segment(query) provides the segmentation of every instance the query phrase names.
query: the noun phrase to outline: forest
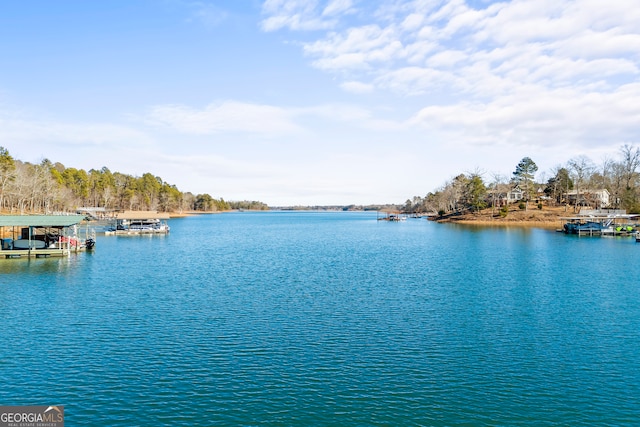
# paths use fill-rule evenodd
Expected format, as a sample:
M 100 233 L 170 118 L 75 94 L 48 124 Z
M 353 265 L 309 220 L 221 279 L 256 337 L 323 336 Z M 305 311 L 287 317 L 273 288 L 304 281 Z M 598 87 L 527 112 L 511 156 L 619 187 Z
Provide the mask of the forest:
M 439 188 L 423 197 L 417 196 L 407 200 L 401 210 L 406 213 L 436 213 L 440 216 L 466 212 L 475 212 L 488 208 L 505 208 L 504 196 L 516 188 L 521 192 L 522 198 L 517 201 L 521 209 L 529 209 L 531 204 L 538 209 L 542 209 L 544 205 L 559 206 L 564 205 L 572 206 L 576 213 L 581 207 L 623 209 L 630 213 L 640 213 L 640 148 L 630 144 L 620 146 L 618 159 L 605 158 L 599 164 L 584 155 L 579 155 L 563 164 L 558 165 L 548 172 L 538 173 L 538 166 L 531 157 L 525 157 L 516 165 L 512 174 L 508 176 L 497 173 L 488 174 L 479 170 L 460 174 L 447 181 Z M 609 202 L 605 207 L 596 196 L 601 189 L 607 189 L 609 196 Z
M 228 202 L 221 198 L 217 199 L 207 194 L 195 194 L 180 191 L 176 186 L 166 182 L 162 178 L 146 172 L 140 177 L 110 171 L 106 166 L 99 170 L 92 169 L 87 171 L 70 167 L 44 159 L 38 165 L 14 159 L 6 148 L 0 146 L 0 212 L 13 214 L 74 212 L 82 207 L 100 207 L 110 210 L 149 210 L 163 212 L 211 212 L 235 209 L 268 210 L 267 204 L 254 201 Z

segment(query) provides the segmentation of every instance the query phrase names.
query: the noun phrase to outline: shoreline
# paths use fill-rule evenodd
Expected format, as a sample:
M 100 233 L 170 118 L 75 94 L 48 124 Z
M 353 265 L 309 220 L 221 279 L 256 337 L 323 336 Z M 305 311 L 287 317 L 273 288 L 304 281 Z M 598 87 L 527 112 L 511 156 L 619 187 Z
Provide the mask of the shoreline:
M 562 226 L 562 221 L 559 217 L 557 220 L 505 220 L 477 219 L 461 219 L 440 221 L 438 220 L 433 220 L 436 222 L 446 224 L 446 223 L 453 224 L 461 224 L 469 226 L 477 226 L 506 227 L 538 228 L 550 230 L 561 230 Z
M 495 210 L 489 209 L 474 213 L 468 213 L 446 217 L 434 218 L 432 220 L 439 223 L 455 223 L 469 225 L 499 227 L 519 227 L 538 228 L 550 230 L 561 230 L 565 221 L 563 218 L 574 215 L 571 210 L 564 206 L 552 207 L 546 206 L 542 209 L 532 209 L 528 210 L 514 209 L 509 209 L 507 215 L 503 217 L 497 215 Z

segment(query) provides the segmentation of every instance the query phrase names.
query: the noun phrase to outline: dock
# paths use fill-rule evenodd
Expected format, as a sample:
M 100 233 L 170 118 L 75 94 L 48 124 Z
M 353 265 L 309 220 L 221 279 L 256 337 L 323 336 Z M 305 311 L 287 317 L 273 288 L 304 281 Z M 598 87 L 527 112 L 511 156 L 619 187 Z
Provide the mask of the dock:
M 78 236 L 77 225 L 84 220 L 84 215 L 0 215 L 0 236 L 2 236 L 0 248 L 0 259 L 64 257 L 73 253 L 93 249 L 95 242 L 94 236 L 87 236 L 83 239 Z
M 564 223 L 560 230 L 567 234 L 574 234 L 580 236 L 633 236 L 640 228 L 636 221 L 640 215 L 634 214 L 628 214 L 623 210 L 611 210 L 607 209 L 601 210 L 588 210 L 582 209 L 577 216 L 560 218 Z
M 168 213 L 160 213 L 156 211 L 127 211 L 117 213 L 111 226 L 105 230 L 105 235 L 165 235 L 170 232 L 170 228 L 166 221 L 171 217 Z
M 406 215 L 401 215 L 400 211 L 394 210 L 383 210 L 384 216 L 380 217 L 378 212 L 377 216 L 377 220 L 380 221 L 399 222 L 404 221 L 408 218 L 407 217 Z

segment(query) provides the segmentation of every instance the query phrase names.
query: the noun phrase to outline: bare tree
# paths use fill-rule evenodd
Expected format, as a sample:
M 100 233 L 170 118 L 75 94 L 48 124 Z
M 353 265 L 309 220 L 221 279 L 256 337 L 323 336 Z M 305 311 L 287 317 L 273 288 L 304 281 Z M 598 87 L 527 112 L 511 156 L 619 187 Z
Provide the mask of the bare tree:
M 15 180 L 15 162 L 9 153 L 9 151 L 3 147 L 0 147 L 0 211 L 5 207 L 5 195 L 9 186 L 10 181 Z
M 569 169 L 573 172 L 575 180 L 574 180 L 576 188 L 576 197 L 574 207 L 574 212 L 577 212 L 577 208 L 580 201 L 580 192 L 581 186 L 587 179 L 593 170 L 593 164 L 590 159 L 585 156 L 579 156 L 575 158 L 568 161 L 568 165 Z
M 622 159 L 621 164 L 621 171 L 623 176 L 624 188 L 622 192 L 622 197 L 625 208 L 633 210 L 637 210 L 637 184 L 638 173 L 637 171 L 640 166 L 640 148 L 625 143 L 621 148 Z
M 624 185 L 625 178 L 624 177 L 623 164 L 616 162 L 614 162 L 611 167 L 611 176 L 610 178 L 612 195 L 615 208 L 619 208 L 622 201 L 623 196 L 625 192 Z
M 496 172 L 491 173 L 492 180 L 490 184 L 491 197 L 492 211 L 492 215 L 495 215 L 495 209 L 497 204 L 499 200 L 500 194 L 508 191 L 508 181 L 507 177 L 503 175 Z
M 611 188 L 611 182 L 610 182 L 612 174 L 612 170 L 614 162 L 611 158 L 605 157 L 602 161 L 600 166 L 601 180 L 601 188 L 606 189 Z
M 633 181 L 634 181 L 638 167 L 640 167 L 640 148 L 626 144 L 621 147 L 623 172 L 626 183 L 626 189 L 631 189 Z

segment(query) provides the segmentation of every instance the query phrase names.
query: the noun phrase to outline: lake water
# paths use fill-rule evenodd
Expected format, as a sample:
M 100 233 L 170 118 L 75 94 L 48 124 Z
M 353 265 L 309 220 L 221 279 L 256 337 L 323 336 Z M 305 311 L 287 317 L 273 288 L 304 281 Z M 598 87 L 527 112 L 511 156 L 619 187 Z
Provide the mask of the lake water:
M 534 426 L 639 425 L 640 421 L 640 245 L 631 238 L 576 237 L 541 229 L 463 227 L 412 219 L 399 223 L 377 221 L 375 213 L 273 212 L 207 215 L 171 220 L 170 236 L 98 237 L 96 251 L 60 259 L 0 260 L 0 405 L 64 405 L 67 426 Z

